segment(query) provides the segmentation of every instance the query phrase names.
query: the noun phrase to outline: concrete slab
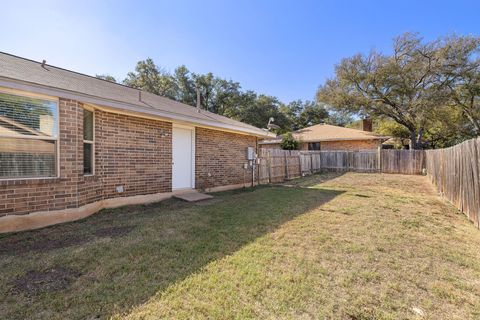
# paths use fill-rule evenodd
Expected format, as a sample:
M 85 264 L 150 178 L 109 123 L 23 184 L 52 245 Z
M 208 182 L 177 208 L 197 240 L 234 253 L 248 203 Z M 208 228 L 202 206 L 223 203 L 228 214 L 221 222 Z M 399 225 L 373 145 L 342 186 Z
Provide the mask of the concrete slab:
M 197 191 L 194 190 L 183 193 L 174 195 L 174 197 L 185 201 L 191 202 L 195 202 L 209 199 L 213 198 L 213 196 L 201 193 Z

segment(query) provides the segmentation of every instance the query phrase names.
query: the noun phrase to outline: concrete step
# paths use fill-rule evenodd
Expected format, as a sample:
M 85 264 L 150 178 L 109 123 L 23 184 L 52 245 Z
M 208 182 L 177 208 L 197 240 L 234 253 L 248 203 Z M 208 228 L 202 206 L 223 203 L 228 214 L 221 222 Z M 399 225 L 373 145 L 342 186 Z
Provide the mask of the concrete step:
M 189 202 L 195 202 L 209 199 L 213 198 L 213 196 L 201 193 L 197 191 L 193 190 L 192 191 L 184 192 L 181 193 L 173 196 L 176 198 Z

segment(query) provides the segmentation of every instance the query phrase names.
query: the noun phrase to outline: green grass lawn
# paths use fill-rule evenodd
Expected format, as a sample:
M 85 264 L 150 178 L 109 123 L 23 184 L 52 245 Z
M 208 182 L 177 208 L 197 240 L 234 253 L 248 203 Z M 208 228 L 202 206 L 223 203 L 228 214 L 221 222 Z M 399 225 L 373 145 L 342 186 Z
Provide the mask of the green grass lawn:
M 411 176 L 348 173 L 343 175 L 323 174 L 291 181 L 288 186 L 273 186 L 216 194 L 214 199 L 197 205 L 171 200 L 147 206 L 133 206 L 103 211 L 85 220 L 23 233 L 0 235 L 0 319 L 15 319 L 177 318 L 259 319 L 471 319 L 480 318 L 480 232 L 461 214 L 438 197 L 425 177 Z

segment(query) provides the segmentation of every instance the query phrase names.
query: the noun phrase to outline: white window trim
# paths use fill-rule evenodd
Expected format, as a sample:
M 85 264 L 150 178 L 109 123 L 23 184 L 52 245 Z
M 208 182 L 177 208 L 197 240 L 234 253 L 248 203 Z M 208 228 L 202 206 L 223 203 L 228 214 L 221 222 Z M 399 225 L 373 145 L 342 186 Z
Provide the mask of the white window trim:
M 40 94 L 23 91 L 19 90 L 0 87 L 0 93 L 10 94 L 18 96 L 23 97 L 35 98 L 55 102 L 56 106 L 56 112 L 57 116 L 56 123 L 57 128 L 56 137 L 46 137 L 26 136 L 14 135 L 0 134 L 0 138 L 9 138 L 28 139 L 32 139 L 52 141 L 56 141 L 55 159 L 56 161 L 55 176 L 33 177 L 14 177 L 0 178 L 0 181 L 32 180 L 51 179 L 56 179 L 60 177 L 60 121 L 60 115 L 59 108 L 60 102 L 58 97 L 56 97 Z
M 83 140 L 82 148 L 84 143 L 90 144 L 92 148 L 92 172 L 90 173 L 84 174 L 82 175 L 86 177 L 90 176 L 94 176 L 95 174 L 95 146 L 95 110 L 92 106 L 88 105 L 84 105 L 82 109 L 92 112 L 92 136 L 93 140 Z

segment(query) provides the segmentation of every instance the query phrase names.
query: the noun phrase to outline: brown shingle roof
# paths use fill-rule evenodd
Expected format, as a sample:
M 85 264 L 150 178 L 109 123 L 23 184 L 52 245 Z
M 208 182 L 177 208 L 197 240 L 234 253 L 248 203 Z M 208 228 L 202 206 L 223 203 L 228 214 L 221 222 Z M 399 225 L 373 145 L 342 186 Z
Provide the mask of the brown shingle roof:
M 293 137 L 297 140 L 304 142 L 332 141 L 343 140 L 385 140 L 390 137 L 381 136 L 370 132 L 354 129 L 325 124 L 318 124 L 292 132 Z M 265 144 L 272 144 L 281 142 L 281 138 L 279 137 L 274 139 L 264 140 L 260 143 Z
M 190 122 L 201 121 L 215 127 L 233 127 L 236 131 L 248 133 L 266 137 L 271 135 L 266 131 L 250 125 L 216 114 L 203 110 L 198 113 L 196 108 L 170 99 L 143 91 L 141 93 L 141 97 L 139 100 L 139 90 L 86 75 L 68 70 L 45 64 L 43 67 L 41 63 L 0 52 L 0 78 L 9 79 L 35 84 L 52 88 L 65 90 L 111 101 L 118 102 L 141 108 L 143 113 L 151 111 L 152 115 L 157 114 L 159 110 L 165 116 L 171 115 L 173 119 L 183 119 Z

